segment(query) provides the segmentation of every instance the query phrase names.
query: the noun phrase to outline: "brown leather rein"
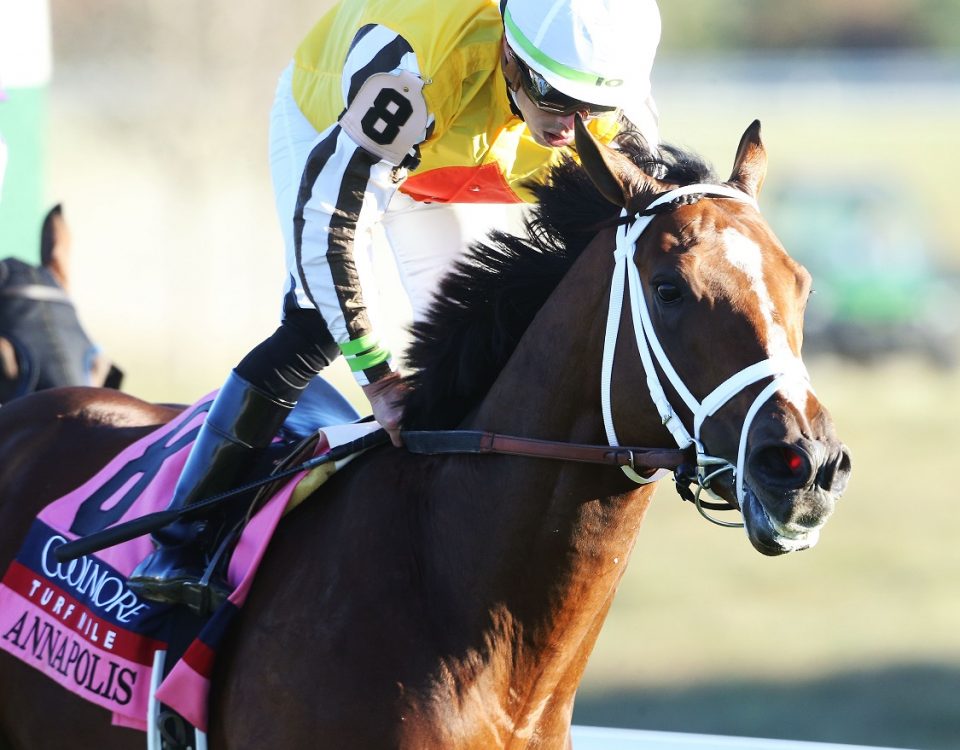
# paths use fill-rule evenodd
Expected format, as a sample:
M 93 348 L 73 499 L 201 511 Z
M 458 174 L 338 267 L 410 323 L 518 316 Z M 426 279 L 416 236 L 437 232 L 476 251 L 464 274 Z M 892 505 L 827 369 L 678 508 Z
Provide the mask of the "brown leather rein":
M 703 507 L 722 510 L 736 508 L 731 505 L 714 505 L 695 499 L 684 483 L 690 483 L 691 457 L 696 466 L 696 453 L 690 449 L 671 449 L 581 444 L 517 437 L 482 431 L 450 430 L 425 431 L 407 430 L 401 432 L 405 449 L 413 454 L 499 454 L 606 465 L 617 467 L 628 466 L 640 473 L 664 469 L 673 471 L 677 490 L 681 497 Z M 390 442 L 385 430 L 380 429 L 293 466 L 284 466 L 272 474 L 228 490 L 181 509 L 170 509 L 148 514 L 69 542 L 57 548 L 55 553 L 59 561 L 67 561 L 157 530 L 177 520 L 200 518 L 231 498 L 310 469 L 321 464 L 334 462 Z
M 675 488 L 681 499 L 696 505 L 702 515 L 704 509 L 722 511 L 737 510 L 737 506 L 727 501 L 716 503 L 703 500 L 689 489 L 689 485 L 695 481 L 696 454 L 694 446 L 683 449 L 676 449 L 582 444 L 527 438 L 484 431 L 452 430 L 405 430 L 401 432 L 405 449 L 410 453 L 426 455 L 451 454 L 496 454 L 606 465 L 618 467 L 628 466 L 638 473 L 648 477 L 658 470 L 672 470 Z
M 402 431 L 402 437 L 405 448 L 412 453 L 423 454 L 499 454 L 616 466 L 628 466 L 636 472 L 652 472 L 658 469 L 676 470 L 696 460 L 695 453 L 688 449 L 671 449 L 581 444 L 526 438 L 482 431 L 441 430 L 437 431 Z

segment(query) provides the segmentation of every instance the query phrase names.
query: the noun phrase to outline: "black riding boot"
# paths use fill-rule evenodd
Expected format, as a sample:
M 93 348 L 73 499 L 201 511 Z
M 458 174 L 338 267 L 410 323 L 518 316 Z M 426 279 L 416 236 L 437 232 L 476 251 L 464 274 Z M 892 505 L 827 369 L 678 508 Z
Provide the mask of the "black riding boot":
M 259 450 L 268 446 L 293 406 L 257 389 L 232 371 L 216 397 L 200 430 L 176 487 L 169 509 L 184 508 L 239 485 Z M 138 565 L 129 578 L 129 588 L 142 598 L 165 603 L 180 603 L 202 613 L 218 606 L 230 592 L 225 581 L 210 579 L 207 585 L 201 583 L 220 531 L 219 525 L 213 518 L 198 521 L 177 521 L 154 534 L 155 550 Z

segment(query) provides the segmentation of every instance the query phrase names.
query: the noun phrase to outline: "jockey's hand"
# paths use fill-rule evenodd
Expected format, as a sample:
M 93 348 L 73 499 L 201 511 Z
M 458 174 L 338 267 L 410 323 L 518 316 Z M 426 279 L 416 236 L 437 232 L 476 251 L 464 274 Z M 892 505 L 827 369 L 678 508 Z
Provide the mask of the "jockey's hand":
M 403 445 L 400 435 L 400 420 L 402 416 L 402 408 L 400 402 L 407 388 L 402 377 L 399 373 L 393 373 L 375 382 L 362 386 L 363 391 L 371 405 L 375 420 L 386 430 L 394 446 L 399 447 Z

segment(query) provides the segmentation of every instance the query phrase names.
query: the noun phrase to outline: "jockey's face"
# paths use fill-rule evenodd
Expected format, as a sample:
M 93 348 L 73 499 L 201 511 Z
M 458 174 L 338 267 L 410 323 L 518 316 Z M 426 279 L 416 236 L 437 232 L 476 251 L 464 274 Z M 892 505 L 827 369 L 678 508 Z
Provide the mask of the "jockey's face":
M 546 147 L 560 147 L 573 145 L 574 121 L 577 113 L 585 120 L 602 113 L 615 111 L 614 107 L 590 104 L 573 99 L 554 88 L 538 73 L 529 68 L 513 51 L 504 39 L 502 43 L 503 49 L 502 65 L 504 74 L 516 105 L 536 142 Z
M 514 94 L 515 102 L 534 140 L 541 145 L 554 148 L 572 145 L 574 140 L 574 121 L 577 113 L 565 115 L 547 111 L 540 108 L 534 103 L 521 87 Z

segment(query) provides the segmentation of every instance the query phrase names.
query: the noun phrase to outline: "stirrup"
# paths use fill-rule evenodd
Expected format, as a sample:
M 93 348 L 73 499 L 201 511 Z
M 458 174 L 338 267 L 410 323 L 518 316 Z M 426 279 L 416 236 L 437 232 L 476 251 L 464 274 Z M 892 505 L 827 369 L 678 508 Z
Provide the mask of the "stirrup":
M 215 611 L 225 602 L 231 591 L 225 577 L 219 570 L 227 563 L 227 554 L 238 534 L 239 528 L 235 528 L 224 535 L 210 559 L 203 562 L 202 574 L 199 566 L 195 569 L 199 573 L 192 576 L 188 575 L 174 578 L 163 578 L 159 576 L 131 577 L 128 581 L 128 588 L 142 599 L 163 604 L 185 606 L 200 617 L 206 617 Z
M 239 535 L 239 526 L 226 533 L 208 563 L 201 578 L 196 581 L 185 581 L 179 588 L 175 596 L 177 601 L 169 603 L 184 605 L 198 616 L 205 619 L 215 612 L 225 603 L 232 592 L 225 575 L 220 572 L 221 565 L 225 565 L 229 562 L 228 553 Z
M 194 603 L 189 602 L 185 604 L 196 614 L 205 618 L 220 608 L 226 601 L 232 591 L 226 577 L 218 572 L 222 565 L 226 566 L 229 562 L 227 552 L 232 549 L 239 536 L 241 526 L 236 526 L 224 535 L 199 582 L 198 591 L 200 595 L 200 600 Z

